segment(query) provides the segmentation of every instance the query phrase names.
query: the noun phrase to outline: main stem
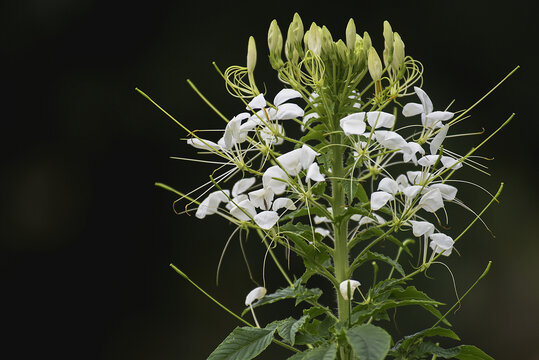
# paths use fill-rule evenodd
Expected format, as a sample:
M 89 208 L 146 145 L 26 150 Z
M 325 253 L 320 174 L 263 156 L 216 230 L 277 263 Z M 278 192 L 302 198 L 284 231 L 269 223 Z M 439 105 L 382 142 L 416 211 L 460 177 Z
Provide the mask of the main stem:
M 332 181 L 332 202 L 334 234 L 335 238 L 334 259 L 335 276 L 339 284 L 343 281 L 347 280 L 349 267 L 348 236 L 348 220 L 341 217 L 345 210 L 345 196 L 342 179 L 344 177 L 343 158 L 343 154 L 344 148 L 339 146 L 333 146 L 332 169 L 334 179 Z M 344 299 L 337 288 L 338 310 L 338 316 L 340 321 L 345 322 L 349 317 L 349 301 Z M 342 144 L 342 134 L 333 134 L 331 140 L 332 144 Z

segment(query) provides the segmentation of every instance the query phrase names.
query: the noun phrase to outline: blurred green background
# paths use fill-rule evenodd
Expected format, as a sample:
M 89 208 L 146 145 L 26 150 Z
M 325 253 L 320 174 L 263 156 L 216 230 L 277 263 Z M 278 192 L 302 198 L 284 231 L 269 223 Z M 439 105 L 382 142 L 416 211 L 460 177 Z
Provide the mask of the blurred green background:
M 537 143 L 537 21 L 530 1 L 517 0 L 498 5 L 489 1 L 323 2 L 282 1 L 220 3 L 167 1 L 139 2 L 85 0 L 3 1 L 0 6 L 2 42 L 3 136 L 2 186 L 4 214 L 1 218 L 0 260 L 3 309 L 2 326 L 9 332 L 1 351 L 18 355 L 4 358 L 29 359 L 43 354 L 58 359 L 204 359 L 238 323 L 204 297 L 167 266 L 172 262 L 230 308 L 240 313 L 245 295 L 253 286 L 246 273 L 238 243 L 233 241 L 225 258 L 218 288 L 214 281 L 217 262 L 232 227 L 214 216 L 203 220 L 172 213 L 173 195 L 153 186 L 157 180 L 186 191 L 205 181 L 212 168 L 201 164 L 181 163 L 168 157 L 194 152 L 179 140 L 186 134 L 133 89 L 139 86 L 187 126 L 200 129 L 222 127 L 222 123 L 184 81 L 189 77 L 222 112 L 230 117 L 242 111 L 241 102 L 229 96 L 210 62 L 215 61 L 221 68 L 245 62 L 247 39 L 252 34 L 258 43 L 257 80 L 266 84 L 271 98 L 281 87 L 265 60 L 267 28 L 275 17 L 284 33 L 296 10 L 307 28 L 312 21 L 329 27 L 335 39 L 343 37 L 348 18 L 354 17 L 359 32 L 368 31 L 377 49 L 383 48 L 382 23 L 387 19 L 405 41 L 407 53 L 425 64 L 424 87 L 438 109 L 455 99 L 452 110 L 468 107 L 519 64 L 521 69 L 482 103 L 460 127 L 461 132 L 484 130 L 487 135 L 515 111 L 516 119 L 480 151 L 495 161 L 489 161 L 490 177 L 471 170 L 461 173 L 494 193 L 502 180 L 506 185 L 499 205 L 493 206 L 483 218 L 496 235 L 495 239 L 478 223 L 458 245 L 459 254 L 447 259 L 462 294 L 480 275 L 489 260 L 494 260 L 490 274 L 465 300 L 460 310 L 449 318 L 465 343 L 478 345 L 497 359 L 539 359 L 539 275 Z M 432 296 L 452 304 L 455 300 L 450 274 L 440 266 L 429 273 L 434 279 L 419 279 Z M 461 185 L 458 196 L 478 212 L 490 198 L 472 186 Z M 260 279 L 264 250 L 253 237 L 246 245 L 255 278 Z M 431 321 L 415 312 L 398 312 L 403 334 Z M 286 303 L 256 312 L 263 323 L 288 314 L 293 305 Z M 474 217 L 448 205 L 454 235 Z M 485 136 L 453 140 L 450 145 L 464 152 Z M 267 274 L 269 291 L 285 285 L 271 264 Z M 272 347 L 261 359 L 284 359 L 288 353 Z

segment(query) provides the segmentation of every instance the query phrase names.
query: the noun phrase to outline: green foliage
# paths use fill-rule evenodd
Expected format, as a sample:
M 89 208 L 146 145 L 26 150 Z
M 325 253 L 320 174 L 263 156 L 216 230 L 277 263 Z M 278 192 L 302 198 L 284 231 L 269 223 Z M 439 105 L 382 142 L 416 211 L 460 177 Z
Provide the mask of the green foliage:
M 208 360 L 249 360 L 254 358 L 262 352 L 272 341 L 275 330 L 245 327 L 238 327 L 212 352 L 208 358 Z
M 346 330 L 346 337 L 354 352 L 360 359 L 367 360 L 380 360 L 384 359 L 389 350 L 391 341 L 391 336 L 386 331 L 379 327 L 369 324 L 356 326 Z

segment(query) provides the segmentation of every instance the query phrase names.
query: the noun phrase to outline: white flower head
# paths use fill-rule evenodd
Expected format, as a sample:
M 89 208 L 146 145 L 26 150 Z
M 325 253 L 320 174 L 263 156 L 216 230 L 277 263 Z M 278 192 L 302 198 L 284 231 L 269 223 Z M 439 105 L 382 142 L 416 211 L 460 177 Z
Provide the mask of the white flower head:
M 340 120 L 340 126 L 343 130 L 346 135 L 360 135 L 364 133 L 366 129 L 365 116 L 365 112 L 357 113 L 351 114 L 346 116 Z
M 427 211 L 433 213 L 435 212 L 444 206 L 443 201 L 442 192 L 438 189 L 434 188 L 429 190 L 428 192 L 423 195 L 419 202 L 420 207 L 421 207 Z
M 279 214 L 275 211 L 263 211 L 254 216 L 254 220 L 257 225 L 261 228 L 265 230 L 269 230 L 270 229 L 277 223 L 279 219 Z
M 325 176 L 324 175 L 320 173 L 320 170 L 319 165 L 315 162 L 313 162 L 309 167 L 306 175 L 306 179 L 308 179 L 312 180 L 316 182 L 320 182 L 325 180 Z
M 414 235 L 414 236 L 419 237 L 424 236 L 428 236 L 434 233 L 434 229 L 435 229 L 434 225 L 429 222 L 425 221 L 417 221 L 409 220 L 412 225 L 412 231 Z
M 341 295 L 344 299 L 345 300 L 349 300 L 354 297 L 353 296 L 354 291 L 361 285 L 359 281 L 353 280 L 346 280 L 342 282 L 341 282 L 339 286 L 339 288 Z
M 204 218 L 205 216 L 214 214 L 216 213 L 221 202 L 228 202 L 230 193 L 229 190 L 219 190 L 209 194 L 201 203 L 197 209 L 195 216 L 200 219 Z
M 265 296 L 267 291 L 266 288 L 262 287 L 257 287 L 248 293 L 245 300 L 245 305 L 247 306 L 251 306 L 254 301 L 261 299 Z
M 451 253 L 453 248 L 454 242 L 452 238 L 442 233 L 436 233 L 429 235 L 431 241 L 429 246 L 433 249 L 434 253 L 441 253 L 445 256 L 449 256 Z
M 384 191 L 376 191 L 371 194 L 370 202 L 372 211 L 373 210 L 377 210 L 383 207 L 389 200 L 393 200 L 394 199 L 393 195 Z

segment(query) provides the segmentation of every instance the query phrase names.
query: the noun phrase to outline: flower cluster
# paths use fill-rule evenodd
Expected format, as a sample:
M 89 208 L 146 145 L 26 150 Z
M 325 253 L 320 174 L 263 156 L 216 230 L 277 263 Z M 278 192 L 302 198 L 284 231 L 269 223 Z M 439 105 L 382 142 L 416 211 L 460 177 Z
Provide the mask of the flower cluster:
M 272 21 L 268 34 L 269 61 L 284 85 L 270 103 L 256 85 L 254 74 L 257 56 L 254 38 L 248 39 L 247 66 L 232 66 L 222 73 L 228 91 L 243 102 L 241 112 L 230 118 L 224 116 L 212 106 L 225 122 L 215 139 L 203 138 L 180 123 L 190 136 L 185 142 L 207 157 L 198 161 L 219 165 L 212 174 L 209 182 L 188 194 L 173 190 L 182 199 L 187 199 L 198 220 L 216 213 L 236 225 L 240 233 L 254 228 L 289 286 L 267 295 L 266 280 L 247 294 L 245 304 L 252 313 L 256 325 L 237 329 L 210 355 L 210 359 L 227 358 L 250 359 L 257 355 L 272 341 L 298 353 L 290 359 L 318 358 L 343 360 L 361 358 L 421 359 L 427 356 L 471 356 L 478 359 L 490 359 L 481 350 L 468 346 L 443 349 L 436 344 L 418 347 L 427 336 L 455 334 L 436 325 L 448 322 L 436 307 L 441 304 L 407 283 L 434 264 L 440 256 L 451 256 L 456 243 L 499 195 L 501 188 L 484 209 L 457 235 L 447 233 L 447 203 L 453 203 L 471 211 L 457 196 L 456 182 L 476 185 L 469 181 L 451 179 L 462 166 L 485 167 L 473 158 L 476 151 L 500 129 L 464 155 L 448 149 L 446 138 L 460 136 L 453 131 L 473 107 L 458 111 L 436 110 L 422 85 L 422 64 L 405 54 L 402 37 L 384 21 L 384 47 L 381 60 L 368 33 L 358 34 L 353 19 L 347 24 L 345 40 L 334 41 L 329 30 L 314 23 L 305 31 L 300 17 L 296 13 L 284 40 L 276 21 Z M 389 334 L 378 325 L 381 320 L 389 320 L 387 311 L 396 307 L 419 305 L 438 318 L 432 328 L 393 343 Z M 300 319 L 288 318 L 271 323 L 262 330 L 253 308 L 290 298 L 310 304 Z M 300 276 L 289 276 L 272 249 L 281 246 L 302 258 L 306 272 Z M 317 302 L 322 290 L 308 288 L 307 283 L 314 274 L 328 280 L 336 296 L 337 312 Z M 417 267 L 408 270 L 400 261 L 400 255 L 418 243 Z M 376 354 L 366 353 L 362 342 L 365 337 L 377 343 Z M 361 269 L 369 263 L 374 267 L 374 278 L 370 284 Z M 385 280 L 378 277 L 378 263 L 385 263 L 390 269 Z M 356 289 L 363 301 L 353 300 Z M 307 345 L 307 349 L 296 349 L 297 344 Z M 289 133 L 301 134 L 300 138 L 289 137 Z M 359 278 L 367 289 L 361 292 Z M 274 338 L 276 332 L 282 340 Z

